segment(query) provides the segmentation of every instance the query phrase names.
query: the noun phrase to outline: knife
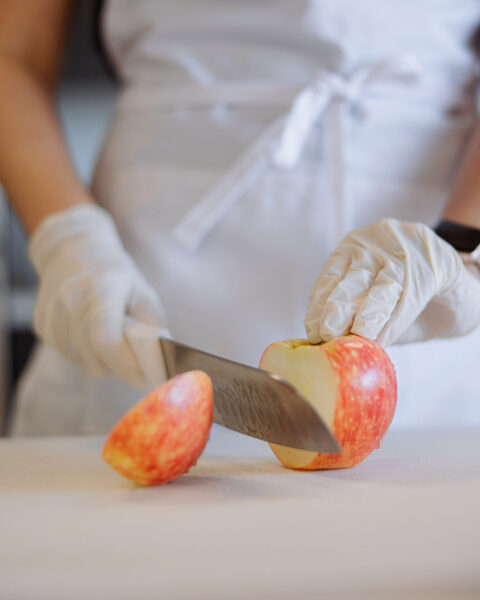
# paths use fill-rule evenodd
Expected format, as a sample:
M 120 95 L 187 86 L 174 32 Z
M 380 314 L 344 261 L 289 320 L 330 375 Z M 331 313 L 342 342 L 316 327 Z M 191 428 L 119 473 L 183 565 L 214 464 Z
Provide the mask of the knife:
M 336 439 L 312 405 L 289 383 L 277 375 L 205 352 L 160 336 L 159 341 L 165 362 L 168 378 L 192 370 L 202 370 L 212 379 L 214 396 L 214 421 L 218 424 L 244 434 L 270 442 L 294 448 L 325 453 L 340 453 L 341 448 Z

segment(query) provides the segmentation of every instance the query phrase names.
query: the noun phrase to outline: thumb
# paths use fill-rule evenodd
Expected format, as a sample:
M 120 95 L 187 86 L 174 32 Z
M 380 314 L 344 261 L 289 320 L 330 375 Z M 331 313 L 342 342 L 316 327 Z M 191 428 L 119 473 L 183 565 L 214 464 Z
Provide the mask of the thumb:
M 159 341 L 159 337 L 171 337 L 168 331 L 164 328 L 158 326 L 148 325 L 137 320 L 127 316 L 125 322 L 124 335 L 127 342 L 133 350 L 143 375 L 143 382 L 138 386 L 147 389 L 160 385 L 167 380 L 167 376 L 165 364 Z

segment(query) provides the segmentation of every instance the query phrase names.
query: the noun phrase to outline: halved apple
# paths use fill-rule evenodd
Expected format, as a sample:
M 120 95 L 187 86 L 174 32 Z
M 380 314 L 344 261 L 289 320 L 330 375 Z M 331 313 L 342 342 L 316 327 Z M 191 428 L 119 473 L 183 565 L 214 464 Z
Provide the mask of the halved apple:
M 277 457 L 286 467 L 309 470 L 343 468 L 352 467 L 365 459 L 374 449 L 378 448 L 393 418 L 396 405 L 397 387 L 394 368 L 387 354 L 376 342 L 354 335 L 348 335 L 321 344 L 311 345 L 307 340 L 295 339 L 271 344 L 266 349 L 258 366 L 282 377 L 296 387 L 320 414 L 341 445 L 343 451 L 338 454 L 327 454 L 298 450 L 275 444 L 269 445 Z
M 172 481 L 189 470 L 194 465 L 201 454 L 208 440 L 213 418 L 213 391 L 211 379 L 203 371 L 190 371 L 172 378 L 158 387 L 132 407 L 113 428 L 104 446 L 102 456 L 109 465 L 122 475 L 140 485 L 156 485 Z

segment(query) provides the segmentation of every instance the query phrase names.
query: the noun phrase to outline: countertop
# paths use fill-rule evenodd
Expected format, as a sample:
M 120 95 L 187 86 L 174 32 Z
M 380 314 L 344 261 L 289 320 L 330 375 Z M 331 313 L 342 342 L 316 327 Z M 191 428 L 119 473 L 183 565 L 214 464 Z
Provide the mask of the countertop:
M 264 443 L 214 426 L 209 444 L 195 468 L 174 483 L 154 488 L 140 488 L 121 478 L 101 460 L 102 437 L 5 439 L 0 441 L 0 599 L 5 600 L 133 599 L 152 600 L 216 599 L 292 600 L 332 598 L 378 599 L 479 599 L 480 595 L 480 434 L 479 428 L 445 431 L 395 430 L 388 433 L 380 449 L 355 469 L 323 472 L 295 472 L 282 467 Z

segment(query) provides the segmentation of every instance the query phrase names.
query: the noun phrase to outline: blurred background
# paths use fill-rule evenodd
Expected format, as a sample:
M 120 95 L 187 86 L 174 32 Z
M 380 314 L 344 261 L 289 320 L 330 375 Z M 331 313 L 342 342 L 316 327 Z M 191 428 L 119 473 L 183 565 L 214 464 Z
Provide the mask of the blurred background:
M 59 94 L 58 105 L 68 145 L 80 177 L 86 184 L 90 183 L 97 156 L 109 122 L 115 99 L 116 86 L 98 42 L 97 0 L 84 0 L 78 3 L 72 26 Z M 0 307 L 0 432 L 5 435 L 12 404 L 12 394 L 17 380 L 27 360 L 35 341 L 32 331 L 32 314 L 36 285 L 36 279 L 28 260 L 26 238 L 21 226 L 10 208 L 0 186 L 0 238 L 1 252 L 0 275 L 1 280 Z

